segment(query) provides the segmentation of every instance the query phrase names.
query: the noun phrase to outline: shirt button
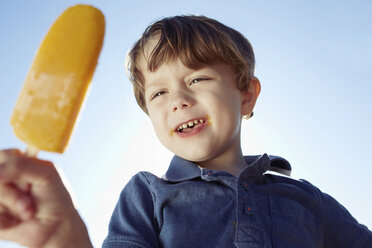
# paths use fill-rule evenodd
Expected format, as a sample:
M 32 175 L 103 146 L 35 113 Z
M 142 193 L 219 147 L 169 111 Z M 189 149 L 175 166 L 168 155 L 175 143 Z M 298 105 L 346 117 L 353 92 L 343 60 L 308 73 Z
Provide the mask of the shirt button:
M 241 185 L 244 189 L 245 190 L 247 191 L 248 189 L 248 183 L 243 183 L 242 181 Z
M 252 216 L 254 213 L 253 209 L 249 206 L 246 206 L 244 207 L 244 211 L 248 216 Z

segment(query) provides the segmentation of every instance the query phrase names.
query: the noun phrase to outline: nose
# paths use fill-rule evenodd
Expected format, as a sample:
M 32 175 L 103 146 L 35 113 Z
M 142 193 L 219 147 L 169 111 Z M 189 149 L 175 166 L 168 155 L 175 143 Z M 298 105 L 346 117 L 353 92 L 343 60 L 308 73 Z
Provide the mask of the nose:
M 176 110 L 181 110 L 185 108 L 193 106 L 195 103 L 195 101 L 191 95 L 186 92 L 182 91 L 177 91 L 179 92 L 175 92 L 172 94 L 171 103 L 171 108 L 173 112 L 178 111 Z

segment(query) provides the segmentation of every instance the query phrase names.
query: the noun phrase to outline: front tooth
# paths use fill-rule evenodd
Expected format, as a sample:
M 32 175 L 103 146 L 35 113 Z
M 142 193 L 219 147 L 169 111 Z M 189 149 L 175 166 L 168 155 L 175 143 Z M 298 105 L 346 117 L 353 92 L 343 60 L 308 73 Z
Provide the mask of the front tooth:
M 190 121 L 187 123 L 189 127 L 191 127 L 195 124 L 191 121 Z
M 193 121 L 195 125 L 196 124 L 198 123 L 198 120 L 195 120 Z
M 189 126 L 185 123 L 183 124 L 182 125 L 183 128 L 187 128 Z

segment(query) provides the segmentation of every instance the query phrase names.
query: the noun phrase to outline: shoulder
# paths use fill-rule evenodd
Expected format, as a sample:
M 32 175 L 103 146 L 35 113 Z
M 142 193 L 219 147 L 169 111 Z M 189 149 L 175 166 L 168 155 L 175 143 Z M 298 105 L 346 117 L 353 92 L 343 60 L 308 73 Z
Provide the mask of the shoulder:
M 131 194 L 134 192 L 140 192 L 143 194 L 148 193 L 152 194 L 159 186 L 167 183 L 167 181 L 155 175 L 150 172 L 145 171 L 141 171 L 134 175 L 127 183 L 124 187 L 121 193 L 121 195 L 126 194 Z
M 133 176 L 125 186 L 121 193 L 111 218 L 109 226 L 109 233 L 106 239 L 105 239 L 103 247 L 159 247 L 157 233 L 158 233 L 157 224 L 154 218 L 154 199 L 153 194 L 151 191 L 151 181 L 159 179 L 156 176 L 148 172 L 139 172 Z
M 319 201 L 323 193 L 319 190 L 320 189 L 308 181 L 304 179 L 299 179 L 289 176 L 283 175 L 283 174 L 271 171 L 268 171 L 268 172 L 264 174 L 265 182 L 265 183 L 270 185 L 275 188 L 276 188 L 277 191 L 285 191 L 289 193 L 292 192 L 303 192 L 304 194 L 308 194 L 314 197 L 318 198 Z
M 163 180 L 150 172 L 145 171 L 141 171 L 136 174 L 130 179 L 129 183 L 131 182 L 135 183 L 139 183 L 141 182 L 149 184 L 153 182 L 155 180 Z
M 150 172 L 145 171 L 141 171 L 134 175 L 128 182 L 124 188 L 124 189 L 128 187 L 139 187 L 137 188 L 146 187 L 151 187 L 152 184 L 156 181 L 160 181 L 164 180 L 155 175 Z

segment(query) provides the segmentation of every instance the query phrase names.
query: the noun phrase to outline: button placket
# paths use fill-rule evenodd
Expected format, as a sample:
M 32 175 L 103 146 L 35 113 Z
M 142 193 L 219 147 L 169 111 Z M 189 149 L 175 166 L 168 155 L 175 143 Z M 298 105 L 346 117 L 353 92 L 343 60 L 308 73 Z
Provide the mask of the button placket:
M 250 190 L 248 188 L 248 183 L 246 182 L 241 182 L 240 184 L 245 191 L 246 191 Z
M 238 206 L 237 227 L 237 231 L 236 242 L 246 242 L 246 244 L 259 243 L 263 243 L 264 229 L 258 215 L 255 213 L 256 207 L 254 199 L 251 190 L 251 185 L 245 181 L 241 181 L 236 185 L 237 189 L 237 198 L 236 198 Z

